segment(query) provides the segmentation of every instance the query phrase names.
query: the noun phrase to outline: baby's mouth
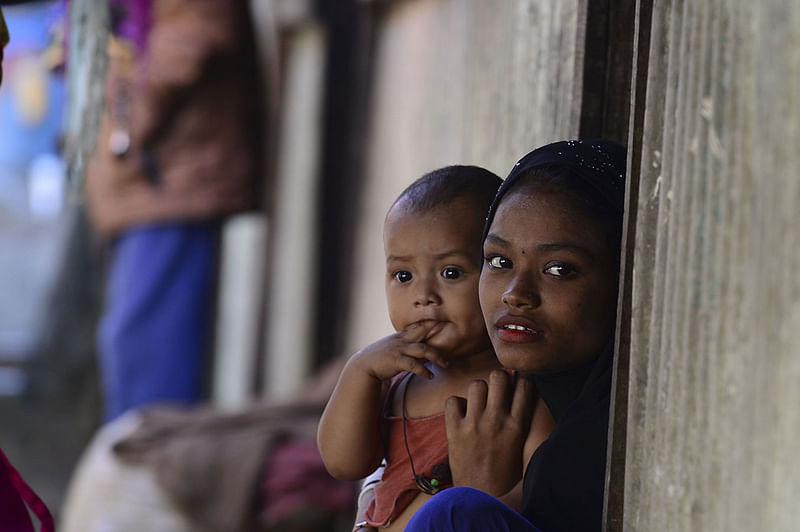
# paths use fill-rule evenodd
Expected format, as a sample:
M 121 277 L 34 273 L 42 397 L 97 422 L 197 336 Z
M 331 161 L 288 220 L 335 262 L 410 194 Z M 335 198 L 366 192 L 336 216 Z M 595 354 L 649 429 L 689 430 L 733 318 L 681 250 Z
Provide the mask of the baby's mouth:
M 445 327 L 445 322 L 443 321 L 429 320 L 425 320 L 425 322 L 436 322 L 430 330 L 429 330 L 424 339 L 426 341 L 430 339 L 440 332 Z

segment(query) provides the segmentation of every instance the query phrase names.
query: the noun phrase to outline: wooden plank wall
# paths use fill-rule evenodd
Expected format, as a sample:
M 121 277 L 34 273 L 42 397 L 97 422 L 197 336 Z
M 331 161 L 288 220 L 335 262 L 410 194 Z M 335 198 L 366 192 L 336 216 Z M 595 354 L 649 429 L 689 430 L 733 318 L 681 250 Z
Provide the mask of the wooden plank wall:
M 800 116 L 800 4 L 794 0 L 755 2 L 745 0 L 658 0 L 639 4 L 652 4 L 652 26 L 640 166 L 632 170 L 640 176 L 633 272 L 628 425 L 625 482 L 624 530 L 797 530 L 796 504 L 800 499 L 800 336 Z

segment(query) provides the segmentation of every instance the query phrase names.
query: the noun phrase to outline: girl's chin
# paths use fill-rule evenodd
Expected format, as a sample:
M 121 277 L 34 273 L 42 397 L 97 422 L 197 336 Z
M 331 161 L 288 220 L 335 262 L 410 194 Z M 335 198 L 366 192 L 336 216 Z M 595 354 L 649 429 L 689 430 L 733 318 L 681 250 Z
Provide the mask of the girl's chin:
M 547 366 L 541 363 L 542 359 L 534 354 L 529 354 L 526 356 L 521 356 L 517 353 L 505 356 L 501 353 L 497 351 L 497 357 L 503 367 L 507 369 L 524 375 L 533 374 L 539 374 L 548 373 Z

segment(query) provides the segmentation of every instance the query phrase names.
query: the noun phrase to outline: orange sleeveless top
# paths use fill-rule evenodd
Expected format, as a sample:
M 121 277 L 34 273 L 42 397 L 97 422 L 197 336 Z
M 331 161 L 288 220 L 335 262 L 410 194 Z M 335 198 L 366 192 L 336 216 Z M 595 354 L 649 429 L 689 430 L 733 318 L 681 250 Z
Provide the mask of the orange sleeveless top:
M 410 452 L 416 473 L 430 478 L 434 477 L 433 467 L 447 462 L 448 452 L 444 412 L 417 418 L 406 418 L 407 450 L 404 436 L 402 416 L 390 416 L 393 395 L 398 390 L 404 394 L 410 374 L 403 374 L 393 380 L 386 397 L 383 418 L 387 451 L 386 461 L 387 465 L 381 481 L 375 488 L 375 496 L 365 514 L 367 522 L 374 528 L 389 525 L 392 519 L 401 513 L 421 491 L 416 484 L 409 457 Z M 452 486 L 449 479 L 440 483 L 439 490 Z

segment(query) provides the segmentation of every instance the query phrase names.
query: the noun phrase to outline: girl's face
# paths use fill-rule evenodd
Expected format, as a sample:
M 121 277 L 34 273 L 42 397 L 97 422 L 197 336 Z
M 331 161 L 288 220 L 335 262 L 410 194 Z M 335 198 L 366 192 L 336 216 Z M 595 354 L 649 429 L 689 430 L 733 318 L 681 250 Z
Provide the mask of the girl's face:
M 434 326 L 424 341 L 449 357 L 462 357 L 489 350 L 491 346 L 486 332 L 478 298 L 478 284 L 481 263 L 480 246 L 484 212 L 464 198 L 458 198 L 448 203 L 423 212 L 408 210 L 402 202 L 395 205 L 388 214 L 384 230 L 384 240 L 386 259 L 386 292 L 391 322 L 396 330 L 403 330 L 416 323 L 427 322 Z
M 551 188 L 534 190 L 523 182 L 501 201 L 484 244 L 484 263 L 479 286 L 480 300 L 486 325 L 498 358 L 505 367 L 525 372 L 544 374 L 569 369 L 588 362 L 597 356 L 609 338 L 615 322 L 617 267 L 605 234 L 594 219 L 581 213 L 569 197 Z

